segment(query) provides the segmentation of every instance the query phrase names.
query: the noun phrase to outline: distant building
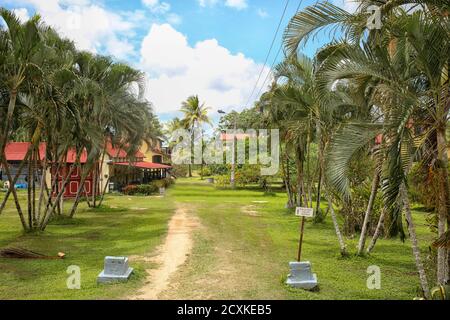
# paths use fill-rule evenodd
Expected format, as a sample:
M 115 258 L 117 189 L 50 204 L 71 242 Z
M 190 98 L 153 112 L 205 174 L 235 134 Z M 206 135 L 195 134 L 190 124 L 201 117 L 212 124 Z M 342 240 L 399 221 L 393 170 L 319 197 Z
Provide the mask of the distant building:
M 159 148 L 149 150 L 141 148 L 142 151 L 138 151 L 132 156 L 128 155 L 126 150 L 117 146 L 113 146 L 111 142 L 107 142 L 106 147 L 105 154 L 88 175 L 84 183 L 83 195 L 92 196 L 95 188 L 99 194 L 104 190 L 109 193 L 110 189 L 120 190 L 127 185 L 132 184 L 145 184 L 149 182 L 167 177 L 171 166 L 163 164 L 163 160 L 167 160 L 166 154 Z M 69 173 L 71 168 L 76 161 L 77 153 L 75 149 L 70 149 L 67 154 L 66 161 L 62 167 L 58 168 L 56 163 L 48 163 L 45 178 L 48 188 L 51 187 L 55 179 L 58 179 L 52 194 L 56 194 L 62 187 L 64 181 Z M 24 142 L 12 142 L 6 145 L 5 153 L 9 169 L 13 178 L 17 175 L 20 165 L 26 156 L 30 143 Z M 64 192 L 64 198 L 70 198 L 75 197 L 79 188 L 81 181 L 83 169 L 87 162 L 87 153 L 84 149 L 80 157 L 80 166 L 73 169 Z M 39 150 L 40 160 L 35 162 L 37 166 L 37 173 L 35 177 L 35 183 L 39 186 L 42 178 L 43 164 L 46 158 L 46 143 L 41 143 Z M 15 187 L 27 188 L 28 180 L 28 171 L 26 165 L 20 174 Z M 0 165 L 0 179 L 4 181 L 9 180 L 3 168 Z M 99 171 L 98 179 L 94 178 L 93 170 Z M 161 144 L 154 144 L 157 146 Z

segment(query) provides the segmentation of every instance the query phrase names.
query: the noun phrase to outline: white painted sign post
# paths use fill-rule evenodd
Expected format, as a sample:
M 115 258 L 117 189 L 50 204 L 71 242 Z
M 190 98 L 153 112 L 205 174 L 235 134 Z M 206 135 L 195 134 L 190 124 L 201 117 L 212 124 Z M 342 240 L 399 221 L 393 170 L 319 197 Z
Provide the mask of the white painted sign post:
M 314 212 L 313 208 L 296 207 L 296 216 L 303 217 L 312 217 L 314 216 Z
M 300 236 L 298 254 L 298 262 L 301 262 L 301 258 L 302 246 L 304 230 L 305 219 L 308 217 L 312 217 L 314 216 L 314 212 L 313 208 L 297 207 L 296 210 L 295 215 L 299 217 L 302 217 L 300 231 L 301 232 Z

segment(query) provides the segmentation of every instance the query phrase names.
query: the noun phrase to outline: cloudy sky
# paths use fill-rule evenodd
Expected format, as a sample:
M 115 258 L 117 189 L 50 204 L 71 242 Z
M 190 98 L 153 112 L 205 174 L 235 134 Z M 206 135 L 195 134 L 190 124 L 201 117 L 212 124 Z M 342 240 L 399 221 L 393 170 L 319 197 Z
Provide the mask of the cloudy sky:
M 175 115 L 183 100 L 193 94 L 198 94 L 215 113 L 218 109 L 243 109 L 249 99 L 251 105 L 260 91 L 263 83 L 258 86 L 252 98 L 250 97 L 261 70 L 265 70 L 262 79 L 270 72 L 270 67 L 281 44 L 281 33 L 299 5 L 300 0 L 290 0 L 283 26 L 266 67 L 264 62 L 286 2 L 279 0 L 81 0 L 0 0 L 0 5 L 14 10 L 21 19 L 26 20 L 35 13 L 39 13 L 46 23 L 53 26 L 65 36 L 74 40 L 78 48 L 112 56 L 146 72 L 148 80 L 146 97 L 154 104 L 155 110 L 164 121 Z M 304 49 L 306 54 L 312 55 L 318 47 L 324 43 L 325 39 L 319 39 Z M 313 4 L 316 0 L 302 0 L 301 8 Z M 335 0 L 339 5 L 345 0 Z

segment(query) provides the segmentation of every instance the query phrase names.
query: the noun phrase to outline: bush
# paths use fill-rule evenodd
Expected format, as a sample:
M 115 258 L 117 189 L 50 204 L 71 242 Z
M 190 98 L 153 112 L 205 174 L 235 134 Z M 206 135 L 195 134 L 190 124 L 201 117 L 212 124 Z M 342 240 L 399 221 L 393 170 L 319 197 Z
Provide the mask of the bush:
M 123 189 L 123 193 L 126 195 L 143 195 L 148 196 L 156 193 L 159 192 L 159 188 L 154 184 L 149 184 L 145 185 L 131 185 L 127 186 Z
M 0 189 L 3 189 L 4 187 L 4 182 L 0 180 Z
M 157 180 L 151 183 L 154 184 L 158 189 L 161 188 L 169 188 L 173 183 L 174 185 L 174 180 L 171 178 L 164 178 L 166 179 Z
M 173 165 L 173 167 L 171 171 L 171 174 L 177 178 L 179 178 L 186 177 L 188 172 L 188 166 L 186 165 Z
M 222 176 L 218 176 L 215 178 L 215 182 L 217 186 L 222 187 L 230 186 L 230 176 L 226 175 L 220 175 Z
M 204 166 L 203 168 L 203 172 L 202 172 L 204 177 L 209 177 L 213 175 L 213 173 L 210 167 L 208 166 Z

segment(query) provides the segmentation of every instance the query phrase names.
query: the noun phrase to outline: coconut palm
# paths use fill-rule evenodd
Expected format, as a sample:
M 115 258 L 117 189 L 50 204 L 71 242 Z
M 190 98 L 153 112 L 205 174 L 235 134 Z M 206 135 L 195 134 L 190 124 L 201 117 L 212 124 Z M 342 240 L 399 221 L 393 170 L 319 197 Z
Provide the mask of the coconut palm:
M 183 124 L 186 129 L 190 130 L 192 136 L 194 139 L 194 131 L 199 128 L 205 123 L 208 124 L 212 124 L 208 116 L 208 110 L 209 108 L 205 106 L 205 102 L 201 104 L 198 95 L 189 97 L 186 101 L 182 103 L 182 106 L 180 110 L 184 115 L 182 120 Z M 192 177 L 192 164 L 189 164 L 189 177 Z M 196 142 L 192 140 L 194 143 Z

